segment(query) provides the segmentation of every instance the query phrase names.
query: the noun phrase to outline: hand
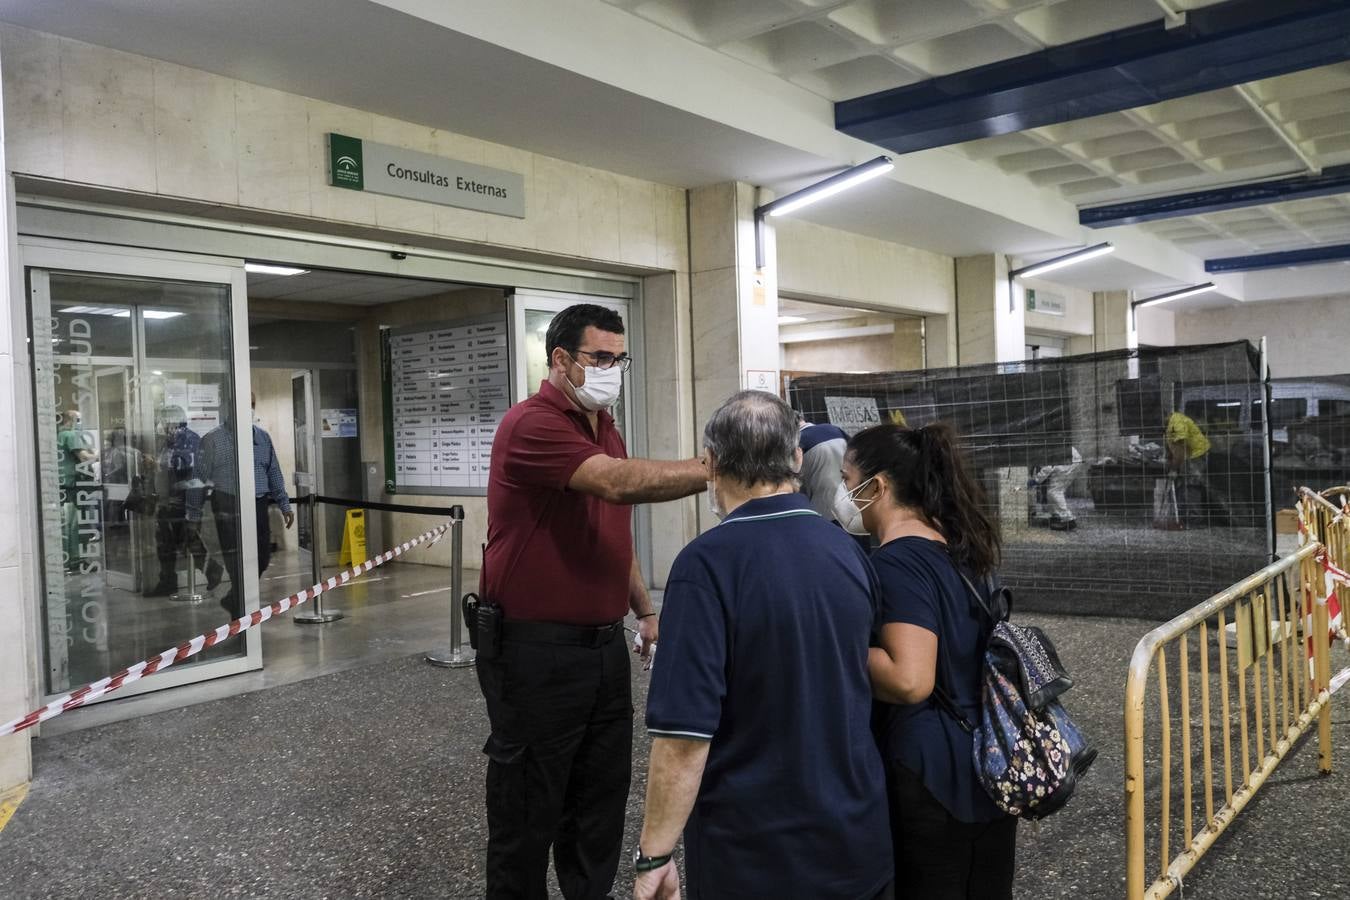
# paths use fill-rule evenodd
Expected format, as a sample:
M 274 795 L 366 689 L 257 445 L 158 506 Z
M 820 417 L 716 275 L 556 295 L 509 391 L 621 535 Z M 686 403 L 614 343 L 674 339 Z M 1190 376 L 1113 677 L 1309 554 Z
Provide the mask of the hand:
M 292 510 L 288 510 L 282 513 L 285 527 L 288 529 L 292 527 L 295 519 L 294 513 Z
M 654 614 L 643 617 L 637 621 L 637 634 L 634 640 L 633 651 L 639 653 L 644 662 L 644 670 L 650 669 L 659 633 L 659 616 Z
M 681 896 L 678 869 L 673 859 L 663 866 L 654 870 L 637 874 L 634 884 L 634 900 L 680 900 Z

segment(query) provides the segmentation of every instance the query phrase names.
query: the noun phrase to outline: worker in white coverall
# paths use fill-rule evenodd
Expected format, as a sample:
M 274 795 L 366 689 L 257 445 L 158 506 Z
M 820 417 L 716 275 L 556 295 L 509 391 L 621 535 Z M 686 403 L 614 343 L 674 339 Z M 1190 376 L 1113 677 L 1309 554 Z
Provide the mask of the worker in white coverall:
M 1066 464 L 1045 466 L 1036 471 L 1030 482 L 1035 488 L 1044 487 L 1046 499 L 1043 504 L 1033 492 L 1036 524 L 1045 524 L 1054 530 L 1072 530 L 1077 527 L 1076 519 L 1067 502 L 1066 491 L 1074 475 L 1081 464 L 1082 458 L 1078 450 L 1071 447 L 1071 461 Z

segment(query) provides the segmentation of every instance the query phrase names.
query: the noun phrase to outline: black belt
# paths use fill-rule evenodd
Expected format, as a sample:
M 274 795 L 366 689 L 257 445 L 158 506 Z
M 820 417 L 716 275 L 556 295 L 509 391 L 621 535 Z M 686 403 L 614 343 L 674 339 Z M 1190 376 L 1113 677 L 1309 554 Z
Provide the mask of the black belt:
M 594 648 L 603 646 L 620 634 L 623 627 L 622 621 L 602 626 L 581 626 L 555 623 L 505 620 L 502 624 L 502 639 L 508 641 L 570 645 Z

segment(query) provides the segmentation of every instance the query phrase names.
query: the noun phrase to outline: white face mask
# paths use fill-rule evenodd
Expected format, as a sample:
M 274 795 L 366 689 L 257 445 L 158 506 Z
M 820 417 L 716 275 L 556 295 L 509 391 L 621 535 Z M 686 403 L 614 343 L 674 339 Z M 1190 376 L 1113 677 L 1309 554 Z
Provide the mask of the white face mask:
M 583 368 L 585 379 L 582 385 L 578 386 L 568 379 L 568 383 L 573 387 L 578 404 L 587 410 L 592 412 L 611 407 L 617 400 L 621 392 L 623 373 L 622 367 L 617 364 L 607 369 L 589 366 Z
M 862 522 L 862 514 L 849 493 L 841 484 L 836 495 L 836 500 L 834 506 L 834 513 L 836 520 L 848 533 L 861 536 L 867 535 L 868 533 Z
M 848 498 L 853 503 L 860 513 L 870 506 L 877 498 L 876 493 L 861 504 L 857 504 L 857 496 L 864 488 L 874 480 L 876 476 L 872 476 L 867 479 L 850 491 L 848 491 Z
M 708 502 L 708 508 L 711 513 L 716 519 L 720 520 L 725 517 L 725 512 L 721 507 L 716 495 L 716 484 L 715 479 L 706 482 L 706 487 Z

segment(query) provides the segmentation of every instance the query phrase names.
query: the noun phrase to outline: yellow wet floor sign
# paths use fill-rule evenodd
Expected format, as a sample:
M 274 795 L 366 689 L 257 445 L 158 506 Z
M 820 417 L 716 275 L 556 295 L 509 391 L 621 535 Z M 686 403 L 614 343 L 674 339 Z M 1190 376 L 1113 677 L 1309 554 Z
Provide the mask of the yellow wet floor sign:
M 346 515 L 342 545 L 339 557 L 338 564 L 342 566 L 349 566 L 366 560 L 366 554 L 365 523 L 364 519 L 365 511 L 360 509 L 348 509 Z
M 0 793 L 0 831 L 2 831 L 26 796 L 28 789 L 28 785 L 24 784 L 4 793 Z

